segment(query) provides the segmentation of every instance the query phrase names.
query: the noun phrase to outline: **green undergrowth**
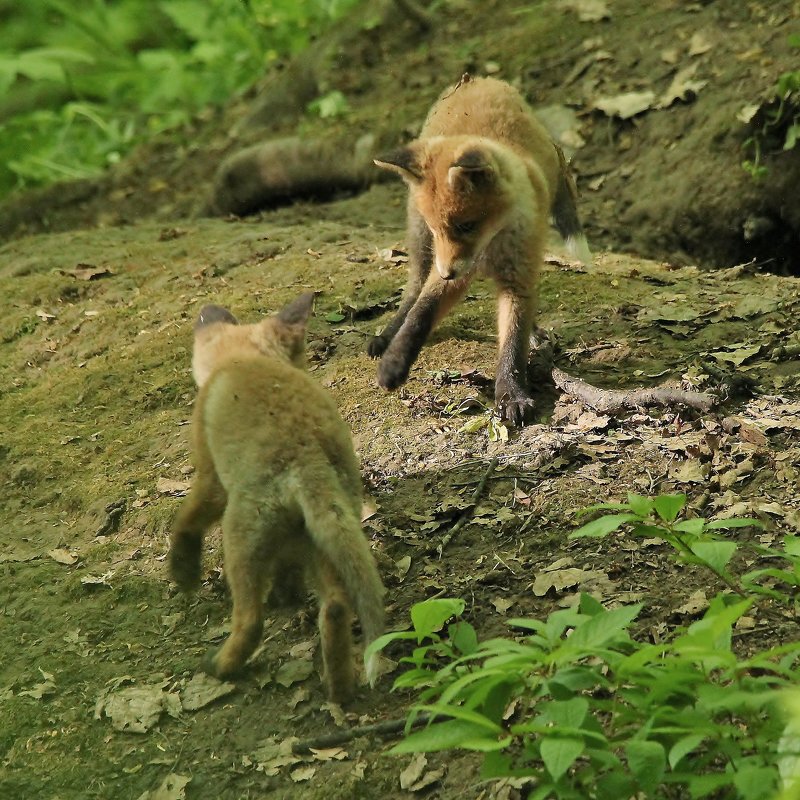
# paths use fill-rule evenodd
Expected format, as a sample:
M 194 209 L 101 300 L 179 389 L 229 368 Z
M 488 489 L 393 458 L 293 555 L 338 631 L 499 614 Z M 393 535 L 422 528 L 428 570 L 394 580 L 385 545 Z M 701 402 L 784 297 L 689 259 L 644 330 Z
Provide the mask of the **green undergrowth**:
M 211 106 L 219 106 L 263 76 L 272 65 L 303 50 L 313 38 L 354 5 L 358 0 L 184 0 L 93 0 L 82 5 L 55 0 L 34 0 L 5 10 L 3 46 L 0 50 L 0 104 L 0 195 L 14 188 L 89 177 L 120 159 L 134 144 L 153 134 L 189 123 L 193 115 Z
M 748 519 L 709 521 L 685 513 L 686 496 L 664 495 L 652 499 L 631 493 L 626 503 L 602 504 L 587 510 L 608 512 L 575 531 L 571 536 L 601 538 L 622 530 L 633 536 L 657 537 L 672 545 L 679 560 L 705 570 L 721 588 L 701 618 L 662 641 L 654 641 L 636 624 L 644 604 L 606 606 L 584 593 L 576 607 L 554 611 L 545 619 L 520 618 L 509 620 L 512 636 L 479 641 L 474 628 L 463 618 L 464 600 L 439 598 L 416 604 L 411 611 L 412 630 L 387 634 L 371 646 L 371 651 L 405 640 L 414 646 L 401 660 L 410 667 L 395 680 L 394 689 L 411 689 L 417 696 L 404 740 L 390 750 L 393 754 L 463 749 L 483 753 L 482 779 L 529 779 L 529 798 L 554 798 L 691 797 L 771 798 L 783 787 L 789 798 L 796 789 L 800 718 L 795 712 L 800 642 L 791 638 L 776 646 L 737 647 L 736 632 L 758 612 L 775 624 L 793 625 L 796 587 L 800 581 L 800 537 L 786 536 L 780 546 L 770 547 L 734 540 L 728 532 L 761 523 Z M 757 557 L 769 566 L 739 572 L 733 565 L 740 550 Z M 412 723 L 422 713 L 430 715 L 426 727 L 411 733 Z

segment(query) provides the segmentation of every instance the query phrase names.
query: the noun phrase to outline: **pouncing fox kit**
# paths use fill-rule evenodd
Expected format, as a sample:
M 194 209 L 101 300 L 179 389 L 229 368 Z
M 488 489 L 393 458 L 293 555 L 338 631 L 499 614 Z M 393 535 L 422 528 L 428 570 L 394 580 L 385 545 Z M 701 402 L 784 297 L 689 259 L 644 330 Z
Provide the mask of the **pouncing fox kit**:
M 379 636 L 384 629 L 383 586 L 360 521 L 362 497 L 361 476 L 350 433 L 331 396 L 304 371 L 306 325 L 314 294 L 307 292 L 274 316 L 252 325 L 239 325 L 230 312 L 218 306 L 204 306 L 194 330 L 193 374 L 199 389 L 191 427 L 196 475 L 174 523 L 168 560 L 172 577 L 184 591 L 197 587 L 200 579 L 203 535 L 209 526 L 222 518 L 225 574 L 233 600 L 232 632 L 219 650 L 208 655 L 205 670 L 220 678 L 236 673 L 258 645 L 262 634 L 264 593 L 270 584 L 272 602 L 303 601 L 305 572 L 309 573 L 319 597 L 319 625 L 326 689 L 331 701 L 347 702 L 355 691 L 351 625 L 351 602 L 360 618 L 365 645 Z M 377 677 L 377 655 L 367 663 L 367 677 L 372 685 Z
M 534 324 L 538 273 L 541 265 L 550 215 L 573 255 L 588 263 L 591 259 L 576 208 L 576 191 L 563 155 L 516 89 L 498 79 L 464 77 L 457 87 L 444 92 L 429 113 L 418 139 L 399 150 L 375 159 L 376 166 L 398 173 L 409 187 L 407 233 L 409 276 L 399 310 L 379 336 L 371 338 L 369 355 L 379 357 L 378 384 L 389 391 L 403 384 L 431 330 L 464 293 L 477 271 L 492 277 L 497 285 L 499 354 L 495 385 L 495 400 L 503 416 L 514 424 L 522 424 L 534 405 L 527 379 L 529 336 Z

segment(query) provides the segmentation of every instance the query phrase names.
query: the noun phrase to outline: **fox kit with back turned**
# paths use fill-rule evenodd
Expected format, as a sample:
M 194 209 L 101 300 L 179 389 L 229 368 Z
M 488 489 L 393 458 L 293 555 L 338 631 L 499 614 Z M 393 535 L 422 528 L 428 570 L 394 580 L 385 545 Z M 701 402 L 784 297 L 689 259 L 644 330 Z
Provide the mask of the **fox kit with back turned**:
M 445 92 L 430 111 L 418 139 L 407 146 L 375 160 L 377 166 L 398 173 L 409 186 L 407 239 L 410 275 L 398 313 L 369 345 L 370 356 L 382 356 L 378 369 L 378 383 L 389 391 L 403 384 L 430 331 L 463 294 L 476 271 L 493 277 L 498 287 L 499 356 L 494 396 L 504 418 L 521 425 L 533 403 L 527 384 L 529 338 L 534 322 L 537 280 L 551 214 L 570 251 L 587 263 L 591 259 L 576 209 L 576 192 L 563 155 L 520 95 L 511 85 L 495 79 L 464 76 L 458 86 Z
M 355 689 L 351 628 L 351 601 L 359 617 L 366 644 L 384 632 L 383 587 L 369 545 L 361 529 L 361 477 L 350 434 L 331 397 L 303 370 L 305 329 L 314 294 L 308 292 L 275 315 L 253 325 L 239 325 L 231 313 L 217 306 L 204 306 L 195 327 L 193 374 L 199 389 L 192 425 L 196 477 L 174 523 L 169 558 L 171 576 L 183 590 L 194 588 L 200 580 L 202 539 L 206 528 L 222 517 L 225 574 L 233 600 L 232 631 L 222 647 L 208 656 L 207 671 L 221 678 L 239 671 L 259 643 L 263 624 L 263 601 L 267 584 L 272 583 L 271 598 L 303 598 L 303 572 L 309 570 L 319 596 L 319 624 L 326 689 L 333 702 L 346 702 Z M 374 656 L 367 665 L 367 678 L 374 685 L 377 665 Z

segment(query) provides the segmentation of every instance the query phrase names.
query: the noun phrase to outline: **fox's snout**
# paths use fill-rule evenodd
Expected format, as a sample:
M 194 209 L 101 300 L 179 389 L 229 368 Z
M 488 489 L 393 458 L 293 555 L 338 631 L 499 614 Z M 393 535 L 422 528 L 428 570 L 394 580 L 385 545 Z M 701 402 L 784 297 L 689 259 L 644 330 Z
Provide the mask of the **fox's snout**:
M 442 279 L 446 281 L 454 280 L 464 276 L 470 272 L 472 264 L 470 259 L 465 259 L 461 258 L 448 261 L 437 258 L 436 263 L 437 270 Z

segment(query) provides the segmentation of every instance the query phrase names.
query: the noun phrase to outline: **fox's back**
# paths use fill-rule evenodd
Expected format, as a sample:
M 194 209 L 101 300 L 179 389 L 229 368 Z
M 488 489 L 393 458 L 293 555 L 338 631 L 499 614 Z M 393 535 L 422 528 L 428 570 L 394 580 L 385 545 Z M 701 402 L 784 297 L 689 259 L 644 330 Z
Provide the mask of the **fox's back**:
M 549 135 L 518 91 L 505 82 L 490 78 L 471 78 L 456 87 L 445 91 L 430 111 L 421 132 L 421 138 L 440 136 L 473 135 L 490 138 L 541 160 L 552 161 L 557 167 L 557 156 Z
M 360 475 L 349 430 L 340 415 L 333 399 L 304 371 L 278 359 L 257 355 L 246 355 L 228 360 L 214 372 L 198 397 L 197 420 L 222 483 L 229 492 L 233 489 L 259 490 L 267 484 L 289 477 L 294 481 L 302 472 L 312 480 L 333 470 L 345 486 L 359 496 L 353 500 L 360 503 Z

